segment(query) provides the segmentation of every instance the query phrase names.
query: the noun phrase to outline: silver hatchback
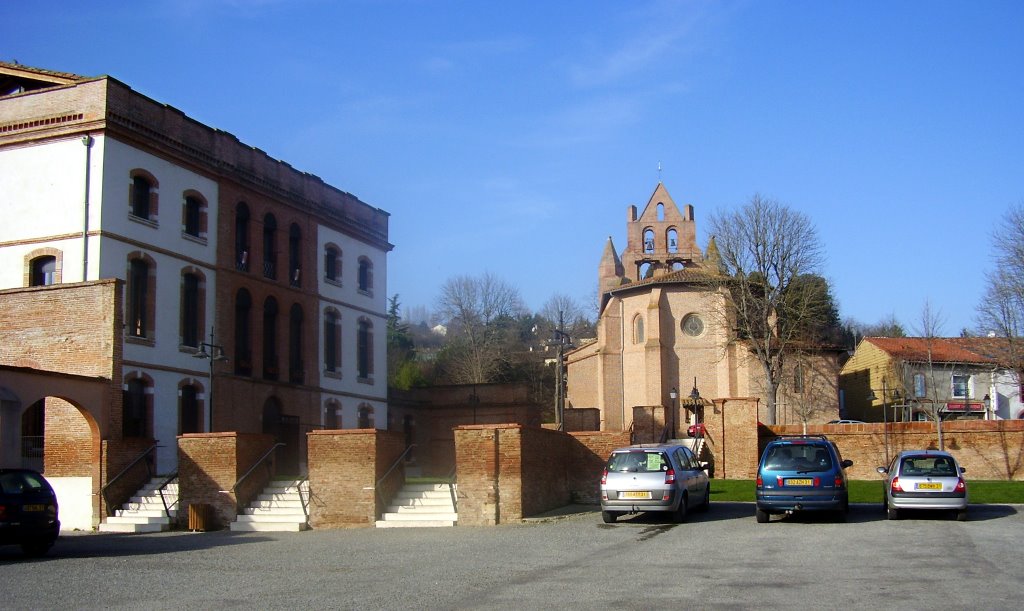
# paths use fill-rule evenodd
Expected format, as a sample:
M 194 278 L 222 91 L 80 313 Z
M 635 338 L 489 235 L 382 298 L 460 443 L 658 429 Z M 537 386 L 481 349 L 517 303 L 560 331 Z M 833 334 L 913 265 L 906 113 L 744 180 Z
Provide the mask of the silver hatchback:
M 966 483 L 963 477 L 965 470 L 950 453 L 936 450 L 910 450 L 901 452 L 895 456 L 887 467 L 878 467 L 877 472 L 886 475 L 883 503 L 889 519 L 894 520 L 899 519 L 901 510 L 913 509 L 932 510 L 946 510 L 954 513 L 957 519 L 962 521 L 967 519 L 968 497 Z
M 671 512 L 673 519 L 678 522 L 684 521 L 689 508 L 708 509 L 710 499 L 710 485 L 705 469 L 687 446 L 675 444 L 646 444 L 626 447 L 614 450 L 608 460 L 601 479 L 600 488 L 602 518 L 605 523 L 614 523 L 619 515 L 653 511 Z

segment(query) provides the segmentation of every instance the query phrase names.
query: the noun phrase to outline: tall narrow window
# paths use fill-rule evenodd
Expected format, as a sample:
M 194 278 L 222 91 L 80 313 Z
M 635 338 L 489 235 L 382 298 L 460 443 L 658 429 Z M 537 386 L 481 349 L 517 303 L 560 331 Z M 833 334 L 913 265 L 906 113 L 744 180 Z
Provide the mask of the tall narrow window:
M 52 256 L 41 256 L 31 260 L 30 282 L 30 286 L 46 286 L 54 284 L 56 271 L 56 257 Z
M 644 325 L 644 321 L 641 316 L 637 315 L 634 320 L 634 344 L 639 344 L 645 341 Z
M 670 228 L 667 232 L 666 236 L 667 242 L 667 249 L 669 253 L 678 253 L 678 231 L 674 228 Z
M 277 337 L 277 322 L 278 310 L 277 301 L 272 297 L 268 297 L 264 303 L 263 324 L 263 378 L 271 380 L 277 380 L 279 375 L 278 366 Z
M 132 178 L 132 194 L 130 210 L 132 215 L 142 219 L 150 219 L 151 213 L 151 206 L 152 184 L 146 177 L 137 175 Z
M 202 432 L 201 416 L 201 412 L 199 404 L 197 387 L 194 385 L 184 385 L 180 391 L 179 420 L 179 434 L 196 433 Z
M 235 374 L 248 376 L 252 374 L 252 312 L 251 314 L 252 304 L 250 293 L 245 289 L 240 289 L 235 298 L 234 352 Z
M 304 381 L 304 367 L 302 357 L 302 348 L 303 314 L 301 307 L 297 304 L 293 304 L 290 311 L 289 320 L 289 353 L 288 357 L 289 367 L 289 382 L 296 384 L 302 384 Z
M 358 324 L 357 339 L 357 377 L 363 379 L 369 379 L 373 373 L 373 367 L 372 324 L 369 320 L 361 319 Z
M 200 237 L 201 227 L 201 221 L 203 205 L 202 201 L 198 197 L 192 196 L 185 197 L 184 214 L 184 232 L 189 235 L 196 237 Z
M 339 403 L 335 401 L 328 401 L 324 409 L 324 428 L 328 430 L 341 429 L 341 420 L 340 415 L 341 407 Z
M 339 261 L 340 257 L 340 251 L 335 247 L 330 245 L 325 248 L 324 257 L 324 275 L 326 280 L 336 282 L 341 281 L 341 273 Z
M 913 378 L 914 392 L 914 396 L 917 398 L 922 398 L 926 396 L 927 389 L 926 384 L 926 379 L 924 373 L 916 373 Z
M 240 271 L 249 271 L 250 244 L 249 226 L 250 224 L 250 215 L 248 205 L 241 201 L 237 206 L 235 220 L 235 256 L 236 268 Z
M 373 287 L 373 280 L 372 263 L 367 257 L 359 257 L 358 278 L 358 290 L 365 293 L 370 293 Z
M 969 398 L 970 375 L 952 375 L 952 396 L 955 398 Z
M 798 393 L 803 393 L 805 389 L 804 369 L 802 364 L 797 364 L 794 370 L 793 392 Z
M 289 231 L 289 240 L 288 245 L 289 261 L 288 272 L 290 285 L 294 287 L 301 287 L 301 230 L 297 224 L 291 224 Z
M 324 316 L 324 367 L 326 372 L 337 372 L 339 368 L 339 339 L 340 333 L 338 315 L 334 310 L 328 310 Z
M 655 252 L 655 234 L 653 230 L 649 228 L 644 230 L 643 235 L 643 252 L 649 254 Z
M 276 231 L 277 227 L 275 218 L 271 213 L 264 216 L 263 237 L 263 257 L 264 277 L 271 279 L 276 279 Z
M 146 338 L 148 331 L 148 315 L 150 295 L 149 278 L 150 271 L 148 263 L 140 257 L 130 260 L 127 292 L 128 290 L 128 318 L 126 322 L 128 329 L 128 334 L 135 337 Z
M 147 437 L 147 415 L 146 384 L 144 380 L 139 378 L 135 378 L 128 381 L 124 394 L 123 409 L 123 437 Z
M 374 428 L 374 417 L 373 408 L 367 405 L 359 406 L 358 413 L 358 418 L 357 427 L 360 429 L 365 429 Z
M 181 342 L 182 346 L 199 347 L 201 305 L 200 304 L 200 277 L 193 273 L 185 273 L 182 279 L 181 318 Z

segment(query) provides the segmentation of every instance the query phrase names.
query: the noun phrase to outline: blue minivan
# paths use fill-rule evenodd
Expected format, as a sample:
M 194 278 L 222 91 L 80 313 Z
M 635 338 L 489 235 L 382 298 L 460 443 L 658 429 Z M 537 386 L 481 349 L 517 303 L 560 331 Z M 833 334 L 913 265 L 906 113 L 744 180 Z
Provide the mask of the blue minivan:
M 845 520 L 848 509 L 848 493 L 847 478 L 844 470 L 854 463 L 849 460 L 843 460 L 836 445 L 823 435 L 805 435 L 801 436 L 781 436 L 770 441 L 765 448 L 760 459 L 756 480 L 756 518 L 759 523 L 768 523 L 771 514 L 791 514 L 803 511 L 833 511 L 841 520 Z

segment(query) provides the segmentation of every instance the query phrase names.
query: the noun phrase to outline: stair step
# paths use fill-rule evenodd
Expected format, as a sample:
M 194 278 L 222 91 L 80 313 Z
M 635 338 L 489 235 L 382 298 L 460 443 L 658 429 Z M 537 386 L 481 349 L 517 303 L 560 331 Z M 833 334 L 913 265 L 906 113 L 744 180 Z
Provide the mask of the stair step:
M 285 523 L 263 522 L 232 522 L 230 525 L 230 531 L 265 532 L 297 532 L 307 530 L 308 526 L 306 522 L 291 522 Z
M 161 509 L 132 509 L 124 508 L 115 510 L 115 516 L 118 517 L 130 516 L 149 517 L 163 517 L 167 516 L 174 517 L 178 514 L 176 509 L 172 509 L 166 512 Z
M 408 521 L 379 520 L 374 523 L 377 528 L 406 528 L 429 527 L 455 527 L 458 521 L 452 520 L 438 520 Z
M 102 532 L 131 533 L 142 533 L 163 532 L 169 530 L 169 525 L 165 524 L 147 524 L 125 523 L 112 523 L 106 522 L 100 524 L 98 530 Z
M 305 522 L 307 517 L 303 514 L 292 514 L 271 513 L 244 513 L 237 515 L 236 520 L 238 522 Z M 248 508 L 242 511 L 251 511 Z
M 170 519 L 165 516 L 148 516 L 128 515 L 126 516 L 109 516 L 106 523 L 111 524 L 170 524 Z
M 451 512 L 417 512 L 413 513 L 397 512 L 387 512 L 382 515 L 382 520 L 387 521 L 393 520 L 396 521 L 418 521 L 447 520 L 454 521 L 458 519 L 457 513 Z

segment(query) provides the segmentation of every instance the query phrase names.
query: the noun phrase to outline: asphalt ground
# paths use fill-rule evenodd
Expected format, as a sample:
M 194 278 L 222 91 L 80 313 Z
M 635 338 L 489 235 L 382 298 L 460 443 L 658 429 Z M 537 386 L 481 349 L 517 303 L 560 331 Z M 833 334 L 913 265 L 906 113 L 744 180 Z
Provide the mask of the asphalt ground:
M 45 558 L 25 560 L 17 547 L 0 547 L 0 609 L 310 609 L 590 609 L 731 608 L 804 609 L 1019 609 L 1024 599 L 1024 505 L 972 505 L 968 522 L 958 522 L 940 514 L 920 513 L 899 521 L 887 521 L 879 505 L 854 505 L 846 524 L 812 514 L 773 519 L 769 524 L 756 524 L 751 503 L 713 503 L 708 513 L 691 513 L 685 524 L 673 524 L 657 514 L 641 514 L 606 526 L 595 507 L 568 507 L 520 524 L 483 527 L 392 529 L 359 528 L 291 533 L 176 532 L 142 535 L 80 533 L 63 536 Z

